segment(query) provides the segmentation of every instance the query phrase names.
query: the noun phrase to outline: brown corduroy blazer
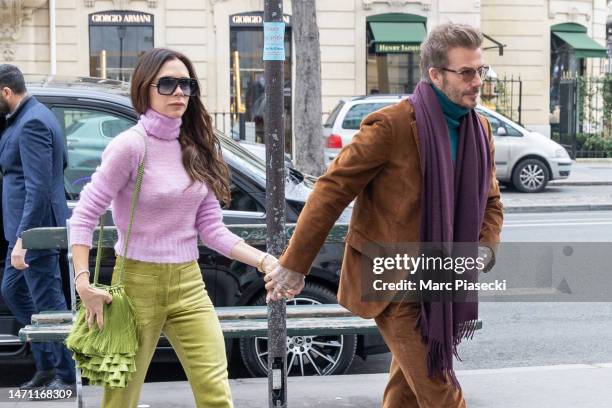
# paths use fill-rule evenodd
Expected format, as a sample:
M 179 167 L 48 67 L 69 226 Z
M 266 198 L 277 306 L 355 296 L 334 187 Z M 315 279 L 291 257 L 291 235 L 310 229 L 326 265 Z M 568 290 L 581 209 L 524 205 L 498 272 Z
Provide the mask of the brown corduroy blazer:
M 346 206 L 356 198 L 348 233 L 344 242 L 351 247 L 345 249 L 338 294 L 338 302 L 356 314 L 366 318 L 375 317 L 385 309 L 389 301 L 362 301 L 362 277 L 363 271 L 361 254 L 369 243 L 402 243 L 419 241 L 421 214 L 421 185 L 422 181 L 416 120 L 412 106 L 407 99 L 368 115 L 363 121 L 359 131 L 353 138 L 352 142 L 343 148 L 324 175 L 319 178 L 299 217 L 297 225 L 286 250 L 280 259 L 281 266 L 306 274 L 335 222 Z M 492 159 L 491 182 L 483 224 L 480 233 L 480 241 L 486 243 L 498 243 L 503 219 L 503 208 L 500 198 L 499 186 L 495 176 L 494 147 L 490 124 L 485 118 L 480 117 L 488 136 Z

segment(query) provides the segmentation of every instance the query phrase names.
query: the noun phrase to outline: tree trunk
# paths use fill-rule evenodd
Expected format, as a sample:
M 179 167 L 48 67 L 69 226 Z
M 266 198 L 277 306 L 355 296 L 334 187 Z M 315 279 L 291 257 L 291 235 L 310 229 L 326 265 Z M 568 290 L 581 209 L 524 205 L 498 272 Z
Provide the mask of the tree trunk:
M 316 0 L 292 0 L 293 26 L 293 32 L 295 44 L 296 68 L 296 81 L 294 101 L 294 122 L 295 164 L 299 171 L 316 176 L 321 175 L 325 171 L 322 126 L 321 71 L 319 33 L 316 18 Z

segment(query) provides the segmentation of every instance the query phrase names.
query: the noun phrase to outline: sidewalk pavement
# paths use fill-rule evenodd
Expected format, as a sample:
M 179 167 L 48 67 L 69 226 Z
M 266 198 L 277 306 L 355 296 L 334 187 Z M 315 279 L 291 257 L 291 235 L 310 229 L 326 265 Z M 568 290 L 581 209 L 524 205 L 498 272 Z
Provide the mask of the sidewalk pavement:
M 550 185 L 555 185 L 559 186 L 568 185 L 578 186 L 583 185 L 612 185 L 612 159 L 579 159 L 573 162 L 570 175 L 567 179 L 552 181 L 551 180 Z
M 560 212 L 573 211 L 608 211 L 612 210 L 612 187 L 575 187 L 571 186 L 557 188 L 551 186 L 541 193 L 523 193 L 502 189 L 501 194 L 501 199 L 506 213 Z M 600 191 L 592 191 L 594 189 L 598 189 Z M 587 189 L 591 191 L 585 191 Z
M 612 186 L 612 159 L 580 159 L 573 163 L 572 170 L 568 179 L 551 181 L 546 190 L 540 193 L 529 194 L 517 192 L 513 190 L 502 189 L 502 200 L 506 213 L 549 212 L 582 211 L 607 211 L 612 210 L 612 189 L 604 186 Z M 600 190 L 595 187 L 589 189 L 589 186 L 602 186 Z
M 589 365 L 577 364 L 553 366 L 471 370 L 457 372 L 469 408 L 597 408 L 612 407 L 612 364 L 599 364 Z M 288 384 L 288 407 L 293 408 L 379 408 L 388 374 L 360 374 L 322 377 L 290 377 Z M 148 383 L 144 385 L 139 408 L 190 408 L 195 406 L 188 382 L 167 382 L 163 383 Z M 267 408 L 267 378 L 230 380 L 235 408 Z M 0 402 L 0 408 L 57 408 L 74 407 L 74 402 L 22 402 Z M 84 387 L 84 407 L 98 407 L 101 400 L 101 387 Z M 0 389 L 1 401 L 6 401 L 7 389 Z

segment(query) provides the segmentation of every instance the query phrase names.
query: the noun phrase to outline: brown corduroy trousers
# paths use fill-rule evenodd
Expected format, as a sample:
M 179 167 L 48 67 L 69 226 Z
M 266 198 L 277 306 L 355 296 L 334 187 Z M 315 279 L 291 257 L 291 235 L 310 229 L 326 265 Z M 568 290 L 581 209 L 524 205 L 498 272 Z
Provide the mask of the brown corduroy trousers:
M 416 326 L 420 308 L 419 303 L 403 302 L 392 302 L 375 320 L 385 341 L 393 355 L 391 363 L 389 381 L 385 390 L 383 400 L 383 408 L 467 408 L 461 390 L 456 389 L 450 381 L 444 382 L 439 376 L 433 379 L 428 377 L 426 358 L 426 346 L 421 340 L 421 336 Z

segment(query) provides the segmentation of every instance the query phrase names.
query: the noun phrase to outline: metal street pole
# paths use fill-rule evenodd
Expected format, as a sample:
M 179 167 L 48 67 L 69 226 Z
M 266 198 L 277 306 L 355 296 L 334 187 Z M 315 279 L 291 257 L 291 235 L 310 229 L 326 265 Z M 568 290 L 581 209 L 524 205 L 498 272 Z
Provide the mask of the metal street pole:
M 285 176 L 284 155 L 285 143 L 283 90 L 284 86 L 284 37 L 283 4 L 282 0 L 264 0 L 264 58 L 265 80 L 265 98 L 264 127 L 266 151 L 266 177 L 267 251 L 276 257 L 280 256 L 285 246 Z M 285 300 L 269 302 L 268 309 L 268 374 L 269 408 L 287 407 L 286 310 Z

